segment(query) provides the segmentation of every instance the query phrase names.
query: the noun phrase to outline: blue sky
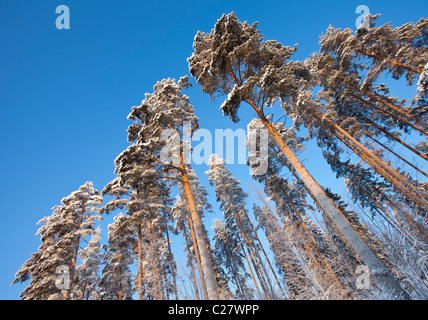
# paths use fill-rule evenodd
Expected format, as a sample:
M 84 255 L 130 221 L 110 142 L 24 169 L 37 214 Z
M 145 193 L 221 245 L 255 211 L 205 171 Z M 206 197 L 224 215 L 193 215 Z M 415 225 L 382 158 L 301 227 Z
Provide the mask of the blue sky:
M 186 58 L 191 55 L 194 35 L 199 30 L 209 32 L 222 14 L 234 11 L 240 20 L 259 21 L 259 27 L 266 39 L 275 39 L 287 45 L 299 44 L 294 59 L 303 59 L 318 49 L 318 37 L 329 26 L 355 29 L 356 7 L 361 4 L 367 5 L 372 13 L 382 13 L 378 25 L 390 21 L 395 26 L 417 20 L 428 12 L 428 1 L 250 1 L 163 1 L 93 0 L 89 1 L 61 0 L 25 1 L 19 0 L 0 0 L 0 123 L 1 157 L 0 212 L 3 229 L 0 233 L 0 299 L 17 299 L 25 285 L 10 286 L 16 272 L 22 264 L 40 245 L 36 222 L 51 213 L 51 207 L 87 181 L 92 181 L 99 191 L 113 178 L 114 159 L 127 146 L 126 129 L 130 122 L 126 118 L 132 106 L 140 104 L 145 92 L 151 92 L 156 81 L 169 77 L 177 79 L 189 73 Z M 203 94 L 192 78 L 195 86 L 187 91 L 200 119 L 200 126 L 212 130 L 216 128 L 244 128 L 253 115 L 248 108 L 242 107 L 240 111 L 241 123 L 233 124 L 217 110 L 222 98 L 215 102 Z M 311 173 L 324 184 L 335 184 L 330 175 L 324 174 L 325 166 L 315 155 L 317 151 L 310 151 L 313 160 L 307 162 Z M 70 30 L 59 30 L 54 26 L 57 15 L 55 10 L 58 5 L 67 5 L 70 9 Z M 230 167 L 250 193 L 251 183 L 247 167 L 235 165 Z M 194 168 L 201 174 L 208 168 L 204 165 Z M 202 184 L 208 185 L 206 178 L 201 175 Z

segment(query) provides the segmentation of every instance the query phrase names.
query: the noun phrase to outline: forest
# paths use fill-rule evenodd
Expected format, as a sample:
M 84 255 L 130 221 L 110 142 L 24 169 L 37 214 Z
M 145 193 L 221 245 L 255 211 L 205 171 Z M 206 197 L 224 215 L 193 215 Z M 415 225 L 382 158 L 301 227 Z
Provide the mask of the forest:
M 368 15 L 358 30 L 330 27 L 320 34 L 319 50 L 302 61 L 292 59 L 298 45 L 287 46 L 276 40 L 265 39 L 257 23 L 242 22 L 233 12 L 220 17 L 210 32 L 197 31 L 193 44 L 193 52 L 187 60 L 189 74 L 177 79 L 154 79 L 153 91 L 145 94 L 140 106 L 132 106 L 127 118 L 130 122 L 127 132 L 128 147 L 114 158 L 115 178 L 98 191 L 90 180 L 63 198 L 39 224 L 40 245 L 16 273 L 13 283 L 28 283 L 19 298 L 25 300 L 388 300 L 428 300 L 428 175 L 424 168 L 428 159 L 428 18 L 395 27 L 390 23 L 376 26 L 378 15 Z M 205 94 L 222 102 L 217 117 L 227 117 L 234 123 L 240 122 L 239 112 L 253 113 L 255 117 L 250 123 L 242 123 L 251 133 L 245 139 L 246 163 L 260 189 L 256 201 L 249 201 L 249 190 L 236 178 L 225 160 L 214 153 L 210 155 L 205 174 L 213 188 L 220 211 L 211 219 L 212 208 L 206 187 L 201 184 L 193 163 L 187 160 L 193 151 L 187 139 L 199 130 L 198 106 L 193 106 L 185 91 L 192 85 L 191 80 L 195 81 Z M 333 192 L 330 185 L 321 185 L 304 165 L 300 156 L 309 144 L 320 151 L 335 178 L 343 179 L 348 197 Z M 108 215 L 115 221 L 108 225 L 108 239 L 102 239 L 98 223 Z M 413 97 L 397 97 L 393 91 L 396 85 L 412 88 Z M 176 257 L 183 252 L 186 262 L 178 263 Z

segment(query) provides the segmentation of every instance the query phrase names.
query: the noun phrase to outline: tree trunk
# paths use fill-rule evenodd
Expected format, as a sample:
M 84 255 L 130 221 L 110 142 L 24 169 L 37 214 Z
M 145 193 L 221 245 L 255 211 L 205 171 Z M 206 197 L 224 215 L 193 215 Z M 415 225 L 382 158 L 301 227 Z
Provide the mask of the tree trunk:
M 141 218 L 139 218 L 139 222 L 137 226 L 138 230 L 138 298 L 139 300 L 143 300 L 143 296 L 142 279 L 142 241 Z
M 415 204 L 425 208 L 428 206 L 428 202 L 418 189 L 399 173 L 386 164 L 385 162 L 381 160 L 366 148 L 348 133 L 336 124 L 324 117 L 322 113 L 313 106 L 309 106 L 320 121 L 326 121 L 337 138 L 350 148 L 356 154 L 386 179 L 393 184 L 396 188 L 410 199 L 412 199 Z
M 368 137 L 375 142 L 388 151 L 407 164 L 420 173 L 428 177 L 428 174 L 423 171 L 408 161 L 398 154 L 382 143 L 370 135 L 366 133 L 367 138 Z
M 196 299 L 199 300 L 200 300 L 198 285 L 196 279 L 194 268 L 193 261 L 191 254 L 191 249 L 190 251 L 189 245 L 187 239 L 186 227 L 184 223 L 183 224 L 183 233 L 188 251 L 191 258 L 190 257 L 191 274 L 195 290 Z M 190 218 L 189 219 L 190 221 Z
M 191 188 L 189 179 L 183 161 L 183 157 L 180 153 L 180 162 L 181 174 L 183 182 L 183 187 L 185 195 L 189 208 L 194 231 L 199 252 L 200 253 L 201 265 L 205 282 L 207 287 L 208 299 L 211 300 L 219 300 L 215 277 L 209 254 L 204 240 L 204 236 L 201 224 L 196 208 Z
M 305 247 L 306 251 L 312 256 L 314 260 L 321 270 L 325 270 L 330 276 L 332 280 L 333 284 L 337 284 L 340 289 L 344 289 L 340 280 L 339 280 L 330 263 L 326 257 L 323 253 L 308 227 L 306 223 L 283 187 L 277 180 L 276 174 L 269 168 L 267 168 L 272 181 L 273 180 L 276 182 L 290 207 L 294 215 L 297 220 L 297 227 L 302 227 L 305 232 L 301 232 L 302 238 L 302 242 Z M 282 206 L 286 209 L 284 205 L 274 190 L 275 195 Z M 305 240 L 305 234 L 309 241 L 312 245 L 307 244 Z
M 412 72 L 419 74 L 423 73 L 422 72 L 421 70 L 412 66 L 406 65 L 396 60 L 389 60 L 388 63 L 389 64 L 393 66 L 399 67 Z M 386 59 L 377 55 L 373 54 L 361 50 L 357 50 L 355 51 L 363 55 L 380 61 L 384 61 Z
M 175 273 L 175 262 L 174 264 L 172 253 L 170 240 L 169 236 L 168 227 L 166 219 L 166 215 L 164 213 L 164 225 L 166 237 L 168 245 L 168 253 L 173 281 L 173 287 L 176 300 L 178 300 L 178 296 L 176 280 Z
M 391 116 L 405 123 L 410 126 L 414 129 L 425 135 L 428 135 L 428 133 L 426 130 L 426 125 L 418 118 L 412 116 L 402 109 L 397 107 L 390 103 L 369 92 L 361 90 L 360 88 L 354 85 L 354 89 L 363 94 L 371 98 L 403 116 L 406 118 L 399 117 L 393 113 L 389 111 L 383 109 L 370 102 L 351 94 L 352 96 L 362 102 L 366 103 L 370 105 L 379 111 Z M 419 125 L 416 125 L 408 121 L 407 119 L 410 119 Z M 417 126 L 420 125 L 421 127 Z
M 157 270 L 155 253 L 154 244 L 153 228 L 152 219 L 150 218 L 148 222 L 149 224 L 150 247 L 151 258 L 152 270 L 153 278 L 154 294 L 154 298 L 155 300 L 159 300 L 159 292 L 160 294 L 159 285 L 159 278 Z
M 258 236 L 253 224 L 248 216 L 248 214 L 245 210 L 243 211 L 248 222 L 251 227 L 251 228 L 262 251 L 268 264 L 281 291 L 283 290 L 278 278 L 277 277 L 275 270 L 272 265 L 269 259 L 267 254 L 264 249 L 262 244 Z
M 372 125 L 377 129 L 383 133 L 388 137 L 399 143 L 425 160 L 428 161 L 428 157 L 412 147 L 386 130 L 386 129 L 382 127 L 368 118 L 363 116 L 362 115 L 358 113 L 359 116 L 363 118 L 362 119 Z
M 123 284 L 122 286 L 123 280 L 123 274 L 122 265 L 120 268 L 119 277 L 120 281 L 119 283 L 118 296 L 118 300 L 122 300 L 122 288 Z M 120 263 L 122 263 L 122 257 L 120 257 L 119 260 Z
M 208 296 L 207 289 L 205 281 L 203 274 L 203 271 L 201 265 L 201 261 L 195 234 L 190 211 L 189 206 L 186 202 L 187 212 L 188 210 L 188 216 L 189 228 L 191 233 L 195 256 L 199 273 L 200 281 L 201 281 L 201 285 L 204 297 L 204 299 L 208 300 Z

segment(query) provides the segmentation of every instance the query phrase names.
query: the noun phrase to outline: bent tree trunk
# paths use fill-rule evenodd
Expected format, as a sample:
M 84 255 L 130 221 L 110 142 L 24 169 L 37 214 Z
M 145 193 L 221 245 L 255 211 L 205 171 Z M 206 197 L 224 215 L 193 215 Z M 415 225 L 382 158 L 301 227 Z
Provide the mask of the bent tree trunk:
M 371 274 L 379 284 L 383 285 L 387 290 L 392 290 L 397 294 L 401 294 L 407 298 L 407 294 L 400 286 L 393 276 L 377 257 L 363 241 L 352 227 L 348 221 L 338 209 L 320 186 L 314 179 L 290 149 L 284 142 L 277 131 L 267 119 L 263 113 L 253 100 L 248 99 L 248 102 L 256 113 L 272 137 L 291 164 L 300 176 L 305 184 L 311 196 L 319 206 L 331 219 L 346 239 L 350 245 L 369 269 Z

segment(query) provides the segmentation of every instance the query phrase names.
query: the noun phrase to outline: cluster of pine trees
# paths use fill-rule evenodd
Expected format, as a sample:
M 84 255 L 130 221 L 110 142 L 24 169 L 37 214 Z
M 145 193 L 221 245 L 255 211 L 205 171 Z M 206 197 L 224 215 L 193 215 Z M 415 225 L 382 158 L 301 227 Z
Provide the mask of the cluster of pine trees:
M 249 207 L 248 195 L 221 158 L 211 155 L 206 173 L 222 212 L 209 226 L 214 234 L 210 237 L 204 219 L 212 210 L 207 191 L 186 159 L 193 150 L 184 137 L 198 130 L 198 119 L 184 90 L 191 85 L 186 75 L 178 81 L 168 78 L 157 82 L 152 93 L 146 93 L 141 105 L 133 107 L 127 118 L 133 122 L 127 129 L 129 146 L 115 159 L 115 178 L 99 193 L 89 181 L 61 201 L 50 216 L 40 220 L 41 245 L 16 274 L 14 283 L 31 280 L 21 295 L 21 299 L 182 299 L 428 299 L 428 203 L 426 173 L 420 164 L 428 159 L 428 48 L 428 18 L 394 28 L 388 23 L 378 27 L 374 23 L 378 15 L 370 16 L 370 22 L 356 32 L 329 27 L 321 37 L 319 50 L 304 61 L 290 60 L 298 48 L 283 45 L 277 41 L 264 39 L 256 25 L 239 21 L 234 13 L 221 16 L 210 33 L 198 32 L 195 36 L 192 55 L 188 60 L 190 74 L 209 96 L 228 95 L 220 109 L 225 116 L 238 123 L 238 110 L 241 105 L 256 114 L 247 128 L 269 131 L 267 173 L 252 176 L 261 185 L 258 202 Z M 315 142 L 336 177 L 344 179 L 348 192 L 346 199 L 316 181 L 298 158 L 308 140 Z M 398 99 L 382 81 L 386 78 L 417 89 L 412 99 Z M 183 271 L 177 266 L 171 237 L 182 237 L 187 261 Z M 97 220 L 108 214 L 115 214 L 114 222 L 108 226 L 108 238 L 102 246 Z M 258 141 L 246 161 L 250 167 L 256 168 L 264 147 Z M 288 128 L 268 114 L 274 105 L 280 106 L 281 113 L 294 123 Z M 178 159 L 167 162 L 163 153 L 167 144 L 174 146 Z M 67 275 L 66 285 L 57 283 Z M 176 132 L 165 139 L 163 132 Z

